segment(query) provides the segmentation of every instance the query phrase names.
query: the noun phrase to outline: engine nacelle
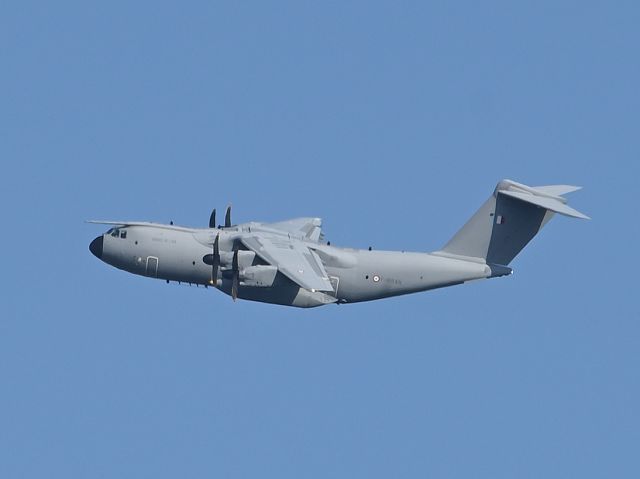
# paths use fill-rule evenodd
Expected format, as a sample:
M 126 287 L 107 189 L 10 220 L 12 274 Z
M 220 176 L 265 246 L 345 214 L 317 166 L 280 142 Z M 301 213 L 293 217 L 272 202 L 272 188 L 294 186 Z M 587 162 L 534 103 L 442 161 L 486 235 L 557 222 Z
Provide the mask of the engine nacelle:
M 238 260 L 239 270 L 241 271 L 246 268 L 251 267 L 256 257 L 256 253 L 252 251 L 240 250 L 238 252 Z M 227 263 L 232 265 L 233 253 L 231 253 L 229 259 L 229 263 Z
M 251 267 L 255 259 L 256 255 L 254 251 L 238 250 L 238 261 L 239 269 L 241 270 L 244 268 Z M 225 268 L 230 268 L 232 264 L 234 252 L 224 251 L 220 251 L 220 265 Z M 203 262 L 208 265 L 212 265 L 213 261 L 213 254 L 208 254 L 203 256 Z
M 277 267 L 270 265 L 257 265 L 253 266 L 250 266 L 242 270 L 240 276 L 241 283 L 243 286 L 258 287 L 269 287 L 273 285 L 278 269 Z

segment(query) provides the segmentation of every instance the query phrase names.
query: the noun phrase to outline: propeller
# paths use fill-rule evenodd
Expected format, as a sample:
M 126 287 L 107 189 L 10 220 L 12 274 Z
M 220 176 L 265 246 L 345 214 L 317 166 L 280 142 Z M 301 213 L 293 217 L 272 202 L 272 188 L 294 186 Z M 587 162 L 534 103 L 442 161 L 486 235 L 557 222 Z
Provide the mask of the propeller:
M 216 209 L 214 208 L 210 216 L 209 223 L 209 228 L 215 228 L 216 226 Z
M 232 284 L 231 295 L 235 302 L 238 296 L 239 276 L 238 253 L 238 248 L 236 245 L 234 248 L 234 253 L 232 263 Z
M 232 226 L 231 221 L 231 205 L 229 205 L 226 210 L 225 217 L 225 225 L 223 225 L 227 228 Z
M 219 232 L 214 241 L 213 245 L 212 266 L 211 283 L 213 286 L 217 286 L 218 271 L 220 263 L 219 242 Z M 215 216 L 215 209 L 214 214 Z

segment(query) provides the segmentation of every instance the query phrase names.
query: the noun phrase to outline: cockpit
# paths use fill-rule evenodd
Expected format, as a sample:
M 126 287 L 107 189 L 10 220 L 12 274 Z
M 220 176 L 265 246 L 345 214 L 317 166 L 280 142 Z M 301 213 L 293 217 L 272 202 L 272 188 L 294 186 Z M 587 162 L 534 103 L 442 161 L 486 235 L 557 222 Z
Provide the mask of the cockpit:
M 112 228 L 108 230 L 106 234 L 116 238 L 126 239 L 127 235 L 127 231 L 126 228 Z

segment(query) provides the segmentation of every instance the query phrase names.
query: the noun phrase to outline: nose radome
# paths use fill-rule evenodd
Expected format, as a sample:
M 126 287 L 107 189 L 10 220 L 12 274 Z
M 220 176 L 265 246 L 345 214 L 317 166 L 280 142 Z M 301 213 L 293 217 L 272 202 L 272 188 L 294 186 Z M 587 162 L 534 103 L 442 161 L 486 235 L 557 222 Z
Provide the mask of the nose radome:
M 93 255 L 100 259 L 102 255 L 103 251 L 103 236 L 99 236 L 94 239 L 89 245 L 89 249 Z

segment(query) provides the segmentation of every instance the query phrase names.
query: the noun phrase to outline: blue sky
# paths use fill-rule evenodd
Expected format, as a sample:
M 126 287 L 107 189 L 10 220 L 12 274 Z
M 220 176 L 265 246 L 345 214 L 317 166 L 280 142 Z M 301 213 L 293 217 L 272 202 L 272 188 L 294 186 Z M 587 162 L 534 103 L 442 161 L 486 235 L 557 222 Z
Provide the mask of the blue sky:
M 637 299 L 637 211 L 640 9 L 637 2 L 160 2 L 23 2 L 5 3 L 0 14 L 0 135 L 3 274 L 0 303 L 0 477 L 387 477 L 635 477 L 640 466 L 639 309 Z M 94 259 L 87 245 L 102 229 L 83 222 L 90 218 L 136 219 L 206 226 L 211 208 L 233 203 L 236 221 L 268 221 L 311 215 L 323 217 L 326 236 L 336 245 L 429 251 L 439 248 L 487 197 L 501 177 L 533 185 L 567 183 L 586 187 L 571 196 L 571 205 L 593 217 L 590 222 L 556 218 L 515 261 L 512 277 L 366 304 L 301 310 L 231 300 L 222 294 L 128 275 Z

